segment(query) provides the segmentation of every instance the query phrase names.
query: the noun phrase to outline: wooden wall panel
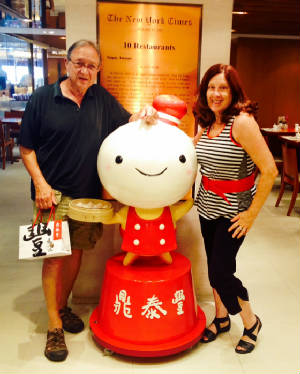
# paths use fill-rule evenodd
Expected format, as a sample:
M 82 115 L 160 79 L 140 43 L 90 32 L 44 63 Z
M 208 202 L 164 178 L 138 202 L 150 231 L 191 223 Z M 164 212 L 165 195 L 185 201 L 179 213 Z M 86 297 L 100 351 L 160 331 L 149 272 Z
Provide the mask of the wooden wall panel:
M 300 45 L 299 40 L 273 39 L 245 38 L 234 39 L 232 46 L 231 64 L 237 68 L 244 85 L 246 91 L 250 99 L 257 101 L 259 105 L 259 123 L 261 127 L 271 127 L 279 115 L 288 115 L 289 122 L 293 125 L 300 122 Z
M 65 64 L 64 63 L 64 59 L 60 58 L 48 58 L 48 84 L 51 84 L 57 81 L 59 77 L 60 77 L 66 74 Z

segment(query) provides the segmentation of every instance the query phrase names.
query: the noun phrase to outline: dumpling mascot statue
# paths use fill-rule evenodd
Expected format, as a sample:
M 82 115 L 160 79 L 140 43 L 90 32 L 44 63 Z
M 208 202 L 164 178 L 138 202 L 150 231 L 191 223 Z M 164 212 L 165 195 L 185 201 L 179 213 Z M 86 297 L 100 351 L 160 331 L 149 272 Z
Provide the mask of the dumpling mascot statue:
M 107 261 L 99 305 L 92 314 L 90 321 L 95 340 L 107 349 L 131 356 L 163 356 L 173 354 L 191 347 L 199 340 L 205 327 L 205 315 L 196 304 L 192 281 L 190 260 L 176 252 L 176 222 L 190 210 L 194 200 L 186 197 L 191 190 L 197 171 L 197 160 L 192 140 L 177 126 L 187 110 L 185 103 L 174 95 L 160 95 L 154 99 L 153 106 L 157 110 L 158 118 L 156 124 L 150 125 L 141 120 L 121 126 L 107 137 L 102 144 L 99 152 L 97 166 L 101 182 L 110 195 L 124 206 L 101 221 L 105 224 L 119 224 L 122 238 L 121 248 L 126 254 L 118 254 Z
M 195 179 L 197 168 L 197 162 L 194 147 L 190 138 L 176 126 L 176 121 L 186 113 L 186 104 L 173 96 L 161 95 L 153 103 L 154 107 L 164 106 L 163 110 L 171 112 L 177 116 L 158 111 L 160 118 L 156 124 L 147 126 L 142 119 L 120 127 L 104 140 L 98 156 L 98 172 L 103 185 L 110 195 L 124 205 L 110 220 L 104 221 L 104 223 L 120 223 L 123 240 L 121 249 L 127 252 L 122 264 L 127 265 L 131 263 L 139 256 L 150 256 L 159 255 L 167 264 L 172 262 L 170 251 L 177 249 L 175 231 L 176 223 L 193 205 L 193 199 L 178 203 L 190 190 Z

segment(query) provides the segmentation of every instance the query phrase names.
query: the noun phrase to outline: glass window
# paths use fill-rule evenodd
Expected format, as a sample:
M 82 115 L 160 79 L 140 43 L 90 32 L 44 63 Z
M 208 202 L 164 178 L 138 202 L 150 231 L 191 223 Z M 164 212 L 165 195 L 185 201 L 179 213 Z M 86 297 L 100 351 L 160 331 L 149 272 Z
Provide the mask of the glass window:
M 0 96 L 3 107 L 3 101 L 6 101 L 6 106 L 10 106 L 10 109 L 17 109 L 24 107 L 33 90 L 33 83 L 35 88 L 36 88 L 44 84 L 43 71 L 43 65 L 42 50 L 40 48 L 20 39 L 0 33 Z M 19 103 L 12 103 L 13 100 Z
M 29 4 L 29 0 L 16 1 L 10 0 L 0 0 L 0 4 L 3 4 L 7 10 L 8 11 L 0 10 L 0 26 L 5 27 L 14 27 L 19 28 L 30 27 L 28 22 L 30 17 Z M 23 20 L 21 17 L 28 18 Z
M 37 46 L 33 44 L 33 65 L 34 85 L 34 89 L 44 85 L 44 77 L 43 58 L 43 50 Z
M 35 89 L 47 83 L 53 83 L 59 77 L 65 74 L 64 62 L 62 58 L 65 54 L 65 37 L 61 36 L 55 38 L 55 36 L 44 35 L 44 31 L 35 35 L 22 33 L 23 30 L 17 30 L 13 37 L 6 29 L 0 36 L 0 106 L 2 108 L 4 101 L 6 106 L 25 106 L 28 99 Z M 64 0 L 61 0 L 54 5 L 54 0 L 0 0 L 0 28 L 26 28 L 41 29 L 44 27 L 52 27 L 65 28 L 64 9 Z M 58 52 L 64 52 L 62 55 Z M 51 24 L 48 24 L 49 19 Z

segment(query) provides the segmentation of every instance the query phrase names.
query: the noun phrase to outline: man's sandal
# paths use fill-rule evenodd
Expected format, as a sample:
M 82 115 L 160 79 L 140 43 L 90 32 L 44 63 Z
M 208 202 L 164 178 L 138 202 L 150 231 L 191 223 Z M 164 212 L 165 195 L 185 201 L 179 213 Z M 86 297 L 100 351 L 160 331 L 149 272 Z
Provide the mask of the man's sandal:
M 84 328 L 84 324 L 82 320 L 75 314 L 71 311 L 73 310 L 67 306 L 59 310 L 59 314 L 62 321 L 63 327 L 65 331 L 73 333 L 77 333 L 81 332 Z
M 254 325 L 249 329 L 245 328 L 243 332 L 243 336 L 247 336 L 256 343 L 258 333 L 259 333 L 262 326 L 262 324 L 258 316 L 256 316 L 256 321 Z M 255 344 L 240 339 L 240 340 L 235 349 L 236 353 L 242 354 L 246 354 L 252 352 L 255 347 Z M 257 336 L 253 334 L 253 333 L 257 327 L 258 326 Z M 238 347 L 240 347 L 243 349 L 238 349 Z
M 47 334 L 47 340 L 45 349 L 44 353 L 47 358 L 52 361 L 61 361 L 65 360 L 68 354 L 68 351 L 65 342 L 63 329 L 59 328 L 56 328 L 52 331 L 48 331 Z
M 207 328 L 206 328 L 200 341 L 203 343 L 208 343 L 214 341 L 219 334 L 225 332 L 229 331 L 231 326 L 231 323 L 229 315 L 225 316 L 227 317 L 219 318 L 215 317 L 211 324 L 214 324 L 216 327 L 217 332 L 215 333 L 209 329 Z M 221 324 L 227 322 L 228 322 L 228 325 L 221 327 Z M 206 337 L 208 339 L 203 339 Z

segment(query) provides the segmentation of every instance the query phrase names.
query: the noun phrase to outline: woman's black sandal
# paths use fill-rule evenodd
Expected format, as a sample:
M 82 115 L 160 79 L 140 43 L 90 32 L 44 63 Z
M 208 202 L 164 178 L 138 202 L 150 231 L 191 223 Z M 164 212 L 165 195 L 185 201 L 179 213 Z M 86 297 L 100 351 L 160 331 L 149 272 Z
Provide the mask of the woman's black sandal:
M 215 317 L 211 324 L 214 324 L 216 327 L 217 332 L 215 333 L 209 329 L 207 328 L 206 328 L 200 341 L 203 343 L 207 343 L 211 342 L 215 340 L 218 334 L 229 331 L 231 326 L 231 322 L 228 314 L 226 317 L 220 318 Z M 222 327 L 219 325 L 226 322 L 230 322 L 226 326 Z M 204 339 L 205 336 L 208 339 Z
M 258 316 L 256 316 L 256 321 L 254 325 L 249 329 L 244 328 L 243 335 L 247 336 L 252 340 L 256 342 L 257 338 L 257 336 L 262 326 L 262 324 Z M 240 339 L 240 341 L 239 342 L 235 349 L 236 353 L 242 354 L 246 354 L 252 352 L 255 347 L 255 344 Z M 257 327 L 258 325 L 258 328 L 257 335 L 254 335 L 253 333 Z M 238 349 L 237 347 L 240 347 L 244 349 Z

